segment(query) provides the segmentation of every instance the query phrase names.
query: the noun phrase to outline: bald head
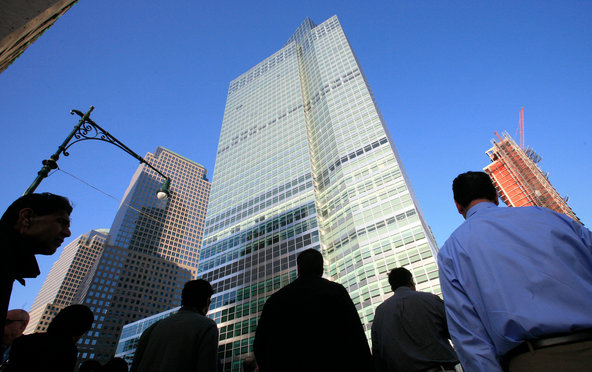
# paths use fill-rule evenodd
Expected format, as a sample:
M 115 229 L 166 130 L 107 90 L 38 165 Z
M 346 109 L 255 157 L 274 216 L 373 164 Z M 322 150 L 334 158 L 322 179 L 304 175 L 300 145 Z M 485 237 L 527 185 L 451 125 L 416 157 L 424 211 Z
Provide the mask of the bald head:
M 3 343 L 7 346 L 11 345 L 14 340 L 22 335 L 29 322 L 29 315 L 27 311 L 19 309 L 8 310 L 4 327 Z

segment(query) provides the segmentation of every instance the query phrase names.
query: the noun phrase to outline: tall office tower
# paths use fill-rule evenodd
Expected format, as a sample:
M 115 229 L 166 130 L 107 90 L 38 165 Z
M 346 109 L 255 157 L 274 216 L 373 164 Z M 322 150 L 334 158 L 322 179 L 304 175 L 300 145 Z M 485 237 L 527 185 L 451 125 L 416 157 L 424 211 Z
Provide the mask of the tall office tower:
M 333 16 L 318 26 L 307 18 L 282 48 L 230 83 L 217 153 L 213 184 L 199 266 L 199 275 L 213 284 L 215 290 L 210 315 L 220 325 L 220 355 L 226 370 L 239 371 L 241 359 L 251 352 L 256 323 L 265 300 L 275 291 L 296 278 L 296 255 L 308 248 L 319 249 L 325 258 L 325 276 L 344 285 L 353 299 L 368 335 L 376 306 L 391 295 L 386 272 L 396 266 L 407 266 L 414 273 L 419 289 L 440 293 L 435 257 L 436 244 L 425 222 L 399 157 L 366 79 L 337 18 Z
M 576 221 L 581 222 L 568 205 L 566 200 L 562 198 L 548 180 L 548 176 L 537 166 L 542 158 L 531 149 L 523 149 L 505 132 L 503 139 L 499 137 L 499 141 L 492 140 L 493 147 L 485 152 L 493 162 L 485 167 L 484 171 L 490 175 L 498 193 L 506 205 L 510 207 L 529 206 L 539 206 L 548 208 L 567 215 Z
M 127 323 L 179 306 L 181 290 L 185 282 L 196 277 L 198 259 L 211 183 L 206 179 L 206 168 L 165 148 L 158 147 L 154 154 L 148 153 L 145 160 L 170 178 L 170 198 L 166 200 L 156 199 L 156 192 L 164 179 L 142 163 L 133 176 L 113 223 L 102 254 L 93 272 L 78 290 L 79 302 L 89 306 L 96 316 L 93 327 L 79 342 L 79 360 L 95 359 L 104 362 L 114 355 L 122 327 Z
M 78 237 L 64 248 L 59 258 L 54 264 L 47 277 L 30 310 L 30 321 L 25 331 L 26 334 L 38 332 L 45 332 L 53 317 L 63 308 L 74 303 L 75 295 L 83 280 L 91 270 L 103 249 L 103 245 L 108 233 L 108 229 L 96 229 Z

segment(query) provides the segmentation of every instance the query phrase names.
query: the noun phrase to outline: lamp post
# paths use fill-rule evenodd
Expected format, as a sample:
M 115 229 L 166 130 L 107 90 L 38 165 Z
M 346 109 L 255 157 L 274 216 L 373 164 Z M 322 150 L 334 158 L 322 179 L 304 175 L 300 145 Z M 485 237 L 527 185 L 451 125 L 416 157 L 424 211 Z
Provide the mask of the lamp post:
M 57 164 L 60 154 L 64 153 L 64 156 L 69 156 L 68 149 L 75 143 L 86 140 L 97 140 L 110 143 L 118 147 L 142 163 L 145 164 L 165 179 L 157 193 L 157 198 L 161 200 L 168 198 L 170 195 L 169 189 L 170 185 L 170 179 L 140 156 L 133 151 L 89 118 L 90 114 L 93 110 L 95 106 L 91 106 L 87 112 L 83 113 L 78 110 L 71 110 L 71 115 L 78 114 L 81 118 L 78 123 L 53 155 L 48 159 L 42 161 L 43 166 L 39 172 L 37 177 L 25 192 L 24 195 L 30 194 L 34 192 L 43 179 L 47 177 L 50 171 L 57 168 Z M 74 142 L 69 142 L 74 138 Z

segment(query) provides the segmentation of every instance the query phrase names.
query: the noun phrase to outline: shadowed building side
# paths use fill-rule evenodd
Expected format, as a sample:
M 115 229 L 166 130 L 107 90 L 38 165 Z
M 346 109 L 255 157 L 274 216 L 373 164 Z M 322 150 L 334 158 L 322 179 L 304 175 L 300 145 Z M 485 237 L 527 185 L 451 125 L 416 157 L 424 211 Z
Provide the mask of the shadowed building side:
M 23 53 L 30 44 L 34 42 L 37 38 L 57 21 L 57 19 L 70 9 L 77 1 L 67 0 L 2 0 L 0 16 L 0 74 Z
M 183 284 L 196 276 L 210 187 L 205 168 L 199 164 L 160 146 L 154 153 L 148 153 L 144 159 L 171 179 L 169 200 L 156 199 L 156 192 L 162 182 L 162 177 L 145 165 L 141 165 L 133 176 L 113 223 L 103 251 L 91 273 L 80 287 L 77 295 L 81 303 L 91 307 L 96 319 L 92 329 L 79 340 L 79 360 L 96 359 L 104 363 L 114 355 L 122 328 L 126 324 L 178 306 Z

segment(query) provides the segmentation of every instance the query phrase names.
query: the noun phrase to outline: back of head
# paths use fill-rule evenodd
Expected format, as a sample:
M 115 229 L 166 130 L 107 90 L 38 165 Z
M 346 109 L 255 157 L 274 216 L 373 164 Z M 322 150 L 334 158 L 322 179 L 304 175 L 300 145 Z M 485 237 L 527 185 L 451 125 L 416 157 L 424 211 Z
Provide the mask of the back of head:
M 392 290 L 394 291 L 400 287 L 414 287 L 413 278 L 411 272 L 403 267 L 398 267 L 400 268 L 395 268 L 390 271 L 388 275 L 388 280 Z
M 324 267 L 323 257 L 321 253 L 315 249 L 311 248 L 302 252 L 298 255 L 297 260 L 298 272 L 299 276 L 317 276 L 321 277 L 323 274 L 323 265 Z
M 16 321 L 18 321 L 22 322 L 24 327 L 26 327 L 30 319 L 29 314 L 26 310 L 20 309 L 12 309 L 7 312 L 6 317 L 7 320 Z
M 491 178 L 486 173 L 470 171 L 459 175 L 454 179 L 452 187 L 453 189 L 454 200 L 464 208 L 468 206 L 473 200 L 480 199 L 486 199 L 493 202 L 497 201 L 497 192 Z
M 3 338 L 1 341 L 6 345 L 11 345 L 14 340 L 22 335 L 28 324 L 29 320 L 29 315 L 27 311 L 20 309 L 12 309 L 7 312 L 5 321 Z
M 122 358 L 118 357 L 114 357 L 106 363 L 100 371 L 103 372 L 127 372 L 128 370 L 128 365 L 126 361 Z
M 87 360 L 82 363 L 81 364 L 78 370 L 80 372 L 100 372 L 102 367 L 101 363 L 99 361 L 92 359 L 88 360 Z
M 91 310 L 87 306 L 78 304 L 74 305 L 71 305 L 61 310 L 50 323 L 47 330 L 48 333 L 58 333 L 77 338 L 81 336 L 90 329 L 94 320 L 94 316 Z
M 214 292 L 212 287 L 208 281 L 201 279 L 196 279 L 198 280 L 193 280 L 186 283 L 182 291 L 182 300 L 181 302 L 183 306 L 188 306 L 195 307 L 200 309 L 207 306 L 209 300 Z
M 257 369 L 257 365 L 256 361 L 254 357 L 247 357 L 243 362 L 243 372 L 255 372 Z
M 72 212 L 72 206 L 67 198 L 50 193 L 43 193 L 35 194 L 35 193 L 22 196 L 12 203 L 4 213 L 0 220 L 0 226 L 6 228 L 14 226 L 18 219 L 19 211 L 25 208 L 29 208 L 33 210 L 36 215 L 41 216 L 49 215 L 54 213 L 63 211 L 69 214 Z

